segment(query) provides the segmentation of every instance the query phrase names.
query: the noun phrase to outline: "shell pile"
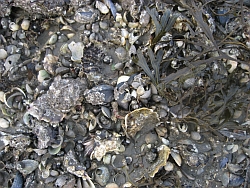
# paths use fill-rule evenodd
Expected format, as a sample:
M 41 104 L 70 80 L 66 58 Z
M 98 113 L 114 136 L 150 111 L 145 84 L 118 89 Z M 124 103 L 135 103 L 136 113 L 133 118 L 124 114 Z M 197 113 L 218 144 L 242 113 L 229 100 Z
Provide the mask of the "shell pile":
M 250 91 L 249 77 L 250 69 L 250 1 L 182 1 L 88 0 L 50 0 L 38 1 L 16 0 L 2 0 L 0 4 L 0 163 L 0 186 L 13 188 L 28 187 L 93 188 L 104 187 L 108 188 L 127 187 L 249 187 L 250 125 L 249 111 Z

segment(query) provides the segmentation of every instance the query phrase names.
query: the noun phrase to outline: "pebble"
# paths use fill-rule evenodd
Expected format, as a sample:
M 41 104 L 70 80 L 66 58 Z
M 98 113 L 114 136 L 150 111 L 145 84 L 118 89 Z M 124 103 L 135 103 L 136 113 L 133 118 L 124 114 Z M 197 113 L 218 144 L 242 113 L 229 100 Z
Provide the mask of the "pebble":
M 99 28 L 100 30 L 99 24 L 95 23 L 96 24 L 92 24 L 92 32 L 97 33 L 99 33 Z
M 125 59 L 125 58 L 127 54 L 126 50 L 124 50 L 126 49 L 122 47 L 118 47 L 115 51 L 115 52 L 117 56 L 120 60 Z
M 4 92 L 2 91 L 0 91 L 0 101 L 4 103 Z
M 103 21 L 99 22 L 99 25 L 101 29 L 106 30 L 108 29 L 108 23 Z
M 192 139 L 197 141 L 201 139 L 201 137 L 200 133 L 194 131 L 192 132 L 191 133 L 191 137 Z

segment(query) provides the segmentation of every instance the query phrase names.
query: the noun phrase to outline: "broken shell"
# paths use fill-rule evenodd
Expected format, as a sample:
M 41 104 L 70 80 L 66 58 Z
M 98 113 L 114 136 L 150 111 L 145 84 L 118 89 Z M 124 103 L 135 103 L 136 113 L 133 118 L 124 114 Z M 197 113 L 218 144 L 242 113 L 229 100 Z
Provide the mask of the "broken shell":
M 76 44 L 73 40 L 68 46 L 68 47 L 72 54 L 71 59 L 73 61 L 77 62 L 81 62 L 81 58 L 83 57 L 83 52 L 84 46 L 82 42 L 77 42 Z
M 96 182 L 100 184 L 101 186 L 105 186 L 107 183 L 110 177 L 110 173 L 107 167 L 103 166 L 98 167 L 95 171 L 95 178 Z
M 180 154 L 176 152 L 172 151 L 170 152 L 172 153 L 170 153 L 172 157 L 178 166 L 181 166 L 182 162 L 182 160 Z
M 98 10 L 103 14 L 107 14 L 109 11 L 108 7 L 103 3 L 99 1 L 98 2 L 97 0 L 95 5 Z
M 21 24 L 21 28 L 24 30 L 28 30 L 30 25 L 30 21 L 27 19 L 23 19 L 22 23 Z
M 69 48 L 68 47 L 68 43 L 66 43 L 62 44 L 62 46 L 60 48 L 60 52 L 63 56 L 64 55 L 70 52 Z
M 23 99 L 26 98 L 26 94 L 19 88 L 17 87 L 15 87 L 11 89 L 11 91 L 5 93 L 4 96 L 4 101 L 5 105 L 9 107 L 10 108 L 16 108 L 20 110 L 23 110 L 24 108 L 23 103 Z
M 0 127 L 5 129 L 9 127 L 10 123 L 9 121 L 4 118 L 0 118 Z
M 12 21 L 9 25 L 9 27 L 11 31 L 15 31 L 19 30 L 19 25 L 13 22 Z
M 157 148 L 158 153 L 158 157 L 156 161 L 154 162 L 150 168 L 148 174 L 149 172 L 149 176 L 153 178 L 157 172 L 158 172 L 160 168 L 165 166 L 167 163 L 168 158 L 170 153 L 170 149 L 169 147 L 165 145 L 162 145 Z
M 17 168 L 23 175 L 27 175 L 34 171 L 38 166 L 39 163 L 37 161 L 28 159 L 26 160 L 24 160 L 17 162 Z
M 0 49 L 0 60 L 5 59 L 8 55 L 6 50 L 2 49 Z
M 65 31 L 70 31 L 75 32 L 75 30 L 73 29 L 74 28 L 68 25 L 64 25 L 60 30 L 63 31 L 67 30 Z
M 91 23 L 95 21 L 96 21 L 97 17 L 97 15 L 92 8 L 88 7 L 83 7 L 85 8 L 81 8 L 76 11 L 74 19 L 78 22 L 81 23 Z
M 50 75 L 48 74 L 46 70 L 40 70 L 38 73 L 38 77 L 37 78 L 40 83 L 41 83 L 45 80 L 46 80 L 50 79 Z

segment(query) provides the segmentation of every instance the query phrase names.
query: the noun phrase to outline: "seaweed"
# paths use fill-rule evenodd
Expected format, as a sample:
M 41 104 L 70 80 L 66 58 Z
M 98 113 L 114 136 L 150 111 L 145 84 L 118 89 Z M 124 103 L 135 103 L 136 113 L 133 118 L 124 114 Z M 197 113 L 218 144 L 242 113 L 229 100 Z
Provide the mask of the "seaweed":
M 163 55 L 163 51 L 162 49 L 158 50 L 156 56 L 154 54 L 151 48 L 149 48 L 148 51 L 151 63 L 151 65 L 155 73 L 153 76 L 153 74 L 149 67 L 146 59 L 140 50 L 137 50 L 138 61 L 137 63 L 144 71 L 149 77 L 154 85 L 157 86 L 159 84 L 160 76 L 159 69 L 160 71 L 160 66 L 162 59 Z
M 171 17 L 171 11 L 168 9 L 164 12 L 160 19 L 159 18 L 159 14 L 156 10 L 155 8 L 151 9 L 150 10 L 147 6 L 146 9 L 147 11 L 151 17 L 156 28 L 155 35 L 155 36 L 152 41 L 151 45 L 154 46 L 161 38 L 163 36 L 171 29 L 179 15 L 177 14 L 173 14 Z

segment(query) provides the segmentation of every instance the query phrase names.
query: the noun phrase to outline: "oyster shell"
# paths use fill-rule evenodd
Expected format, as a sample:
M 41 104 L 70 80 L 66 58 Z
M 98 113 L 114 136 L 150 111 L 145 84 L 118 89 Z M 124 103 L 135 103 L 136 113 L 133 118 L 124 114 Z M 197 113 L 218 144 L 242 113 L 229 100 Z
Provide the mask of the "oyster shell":
M 59 76 L 57 76 L 54 80 L 46 94 L 44 94 L 37 99 L 37 100 L 30 104 L 30 108 L 28 111 L 29 114 L 35 117 L 39 120 L 43 120 L 47 122 L 54 123 L 59 123 L 65 117 L 65 113 L 69 111 L 70 111 L 71 107 L 73 107 L 80 103 L 82 101 L 82 97 L 81 96 L 83 92 L 87 87 L 86 80 L 84 79 L 78 79 L 80 78 L 74 79 L 69 78 L 67 79 L 63 79 Z
M 123 127 L 124 130 L 128 137 L 133 138 L 134 138 L 138 131 L 139 132 L 142 128 L 149 129 L 149 130 L 154 128 L 159 122 L 158 114 L 151 109 L 145 108 L 139 108 L 141 109 L 137 109 L 129 113 L 125 116 L 125 123 Z

